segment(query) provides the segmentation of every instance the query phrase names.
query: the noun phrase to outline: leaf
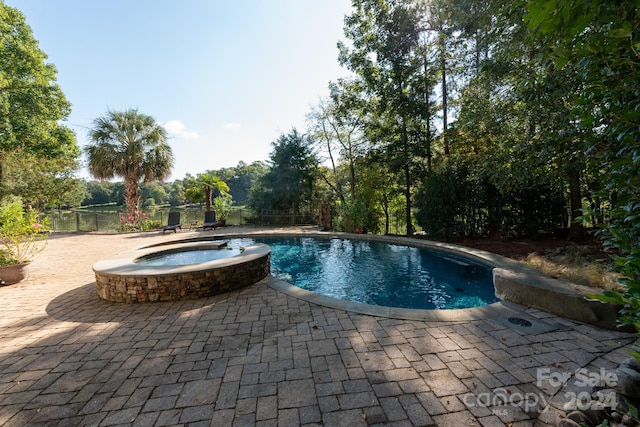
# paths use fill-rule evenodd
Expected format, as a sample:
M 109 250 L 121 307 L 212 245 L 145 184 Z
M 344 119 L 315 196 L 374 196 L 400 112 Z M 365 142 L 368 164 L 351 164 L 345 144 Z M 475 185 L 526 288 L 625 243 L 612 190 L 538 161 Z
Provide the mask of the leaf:
M 609 32 L 609 36 L 615 38 L 627 38 L 631 37 L 631 32 L 630 32 L 623 28 L 617 28 L 619 29 L 614 29 Z

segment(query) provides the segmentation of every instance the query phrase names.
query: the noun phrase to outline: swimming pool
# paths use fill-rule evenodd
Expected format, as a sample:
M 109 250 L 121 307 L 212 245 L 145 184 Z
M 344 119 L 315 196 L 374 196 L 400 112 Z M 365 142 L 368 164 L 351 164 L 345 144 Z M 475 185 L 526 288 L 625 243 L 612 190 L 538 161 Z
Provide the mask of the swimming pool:
M 271 274 L 296 286 L 329 297 L 355 302 L 382 306 L 417 309 L 453 309 L 477 307 L 500 301 L 495 295 L 492 276 L 492 267 L 448 252 L 376 241 L 335 238 L 328 239 L 301 237 L 254 237 L 230 239 L 228 247 L 235 248 L 256 243 L 263 243 L 271 246 Z

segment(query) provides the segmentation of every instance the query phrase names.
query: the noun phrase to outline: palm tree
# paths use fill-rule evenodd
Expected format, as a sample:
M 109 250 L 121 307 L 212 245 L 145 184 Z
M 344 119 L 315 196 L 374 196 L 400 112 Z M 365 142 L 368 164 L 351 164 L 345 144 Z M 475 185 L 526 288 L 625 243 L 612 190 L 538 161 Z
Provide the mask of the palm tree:
M 171 148 L 167 142 L 167 134 L 165 129 L 161 126 L 150 116 L 139 113 L 136 109 L 130 109 L 122 112 L 116 111 L 108 111 L 106 115 L 94 120 L 94 127 L 89 131 L 90 144 L 84 148 L 89 160 L 88 165 L 89 171 L 95 178 L 103 180 L 118 176 L 124 178 L 125 194 L 125 202 L 128 214 L 133 217 L 138 213 L 140 198 L 139 186 L 141 182 L 161 181 L 169 177 L 174 161 Z
M 220 196 L 227 196 L 230 189 L 226 183 L 218 177 L 210 172 L 205 172 L 207 173 L 198 174 L 196 178 L 190 176 L 185 193 L 188 199 L 195 202 L 205 200 L 205 211 L 210 211 L 212 206 L 213 194 L 215 193 Z

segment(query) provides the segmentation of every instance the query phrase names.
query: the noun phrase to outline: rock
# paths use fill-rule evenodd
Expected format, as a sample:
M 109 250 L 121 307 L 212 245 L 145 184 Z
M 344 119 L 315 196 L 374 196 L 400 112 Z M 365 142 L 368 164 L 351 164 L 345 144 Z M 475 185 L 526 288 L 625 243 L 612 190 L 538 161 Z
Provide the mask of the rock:
M 580 411 L 574 411 L 570 413 L 569 413 L 566 418 L 571 420 L 574 421 L 580 425 L 590 426 L 594 425 L 593 421 L 586 415 L 582 412 Z
M 570 419 L 566 418 L 561 420 L 560 420 L 557 425 L 559 427 L 582 427 L 581 425 L 576 422 Z
M 617 376 L 617 383 L 614 387 L 615 390 L 621 394 L 631 399 L 640 399 L 640 372 L 625 366 L 621 365 L 615 372 Z
M 620 404 L 624 403 L 624 399 L 618 394 L 616 390 L 611 388 L 597 390 L 597 391 L 592 394 L 592 399 L 596 402 L 600 403 L 604 408 L 611 408 L 608 410 L 613 410 L 620 409 Z
M 633 357 L 629 357 L 622 362 L 620 366 L 623 367 L 629 368 L 635 371 L 640 372 L 640 361 Z
M 615 411 L 611 413 L 611 420 L 617 423 L 620 423 L 622 420 L 622 414 L 616 411 Z
M 633 419 L 631 415 L 627 414 L 624 414 L 622 418 L 622 424 L 625 426 L 635 426 L 637 425 L 635 420 Z
M 610 412 L 610 408 L 605 408 L 595 404 L 588 409 L 585 409 L 582 411 L 595 425 L 599 425 L 608 419 L 608 415 Z

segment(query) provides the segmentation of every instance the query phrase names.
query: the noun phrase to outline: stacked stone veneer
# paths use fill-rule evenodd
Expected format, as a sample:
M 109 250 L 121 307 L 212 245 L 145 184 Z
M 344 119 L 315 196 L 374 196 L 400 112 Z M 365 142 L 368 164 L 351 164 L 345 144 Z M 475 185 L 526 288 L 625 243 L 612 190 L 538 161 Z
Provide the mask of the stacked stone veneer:
M 232 261 L 204 263 L 202 269 L 198 269 L 197 265 L 191 266 L 187 272 L 184 268 L 176 269 L 170 268 L 166 271 L 153 274 L 146 273 L 128 274 L 124 268 L 122 273 L 115 274 L 111 271 L 100 271 L 95 269 L 97 295 L 108 301 L 130 303 L 174 301 L 195 299 L 227 292 L 254 284 L 270 274 L 270 250 L 263 253 L 246 256 L 240 255 L 233 257 Z

